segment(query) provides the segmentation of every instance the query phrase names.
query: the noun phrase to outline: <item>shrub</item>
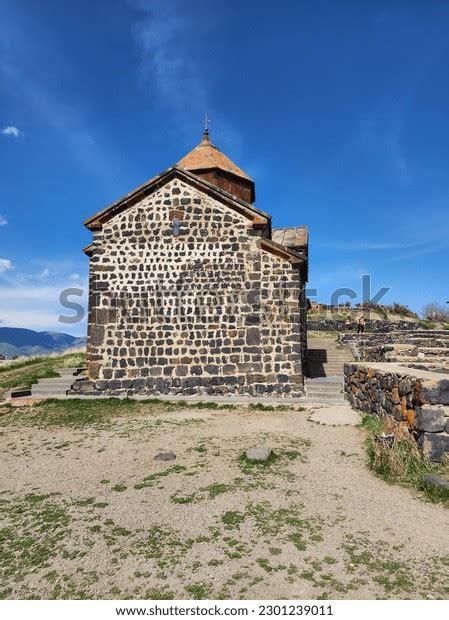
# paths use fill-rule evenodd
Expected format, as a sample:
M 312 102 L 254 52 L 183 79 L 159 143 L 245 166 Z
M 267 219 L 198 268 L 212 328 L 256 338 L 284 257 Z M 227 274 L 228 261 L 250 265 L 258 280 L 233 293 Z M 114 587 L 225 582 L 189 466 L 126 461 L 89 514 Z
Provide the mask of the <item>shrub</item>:
M 436 328 L 436 324 L 433 322 L 429 320 L 422 320 L 420 321 L 419 322 L 419 326 L 423 329 L 434 329 Z
M 424 319 L 440 322 L 449 322 L 449 305 L 447 308 L 442 304 L 436 302 L 432 302 L 425 305 L 422 312 Z
M 393 304 L 385 306 L 388 312 L 396 314 L 400 316 L 414 318 L 418 319 L 418 315 L 405 305 L 398 302 L 393 302 Z

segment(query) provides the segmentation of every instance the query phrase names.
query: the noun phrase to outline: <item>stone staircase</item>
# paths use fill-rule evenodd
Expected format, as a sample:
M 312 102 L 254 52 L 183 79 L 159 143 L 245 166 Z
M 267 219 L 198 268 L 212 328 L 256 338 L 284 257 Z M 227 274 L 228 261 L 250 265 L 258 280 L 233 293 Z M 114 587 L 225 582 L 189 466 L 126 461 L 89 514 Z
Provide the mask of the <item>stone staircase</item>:
M 78 379 L 80 374 L 86 369 L 82 368 L 73 368 L 60 368 L 55 370 L 59 375 L 58 377 L 39 379 L 37 383 L 32 385 L 30 389 L 16 388 L 10 391 L 10 398 L 19 398 L 23 397 L 40 398 L 44 399 L 56 396 L 64 396 L 71 388 L 74 382 Z
M 352 362 L 354 358 L 349 350 L 338 345 L 335 341 L 327 339 L 309 339 L 308 344 L 308 377 L 305 384 L 306 390 L 306 397 L 301 400 L 305 403 L 343 405 L 346 403 L 343 393 L 343 371 L 345 362 Z

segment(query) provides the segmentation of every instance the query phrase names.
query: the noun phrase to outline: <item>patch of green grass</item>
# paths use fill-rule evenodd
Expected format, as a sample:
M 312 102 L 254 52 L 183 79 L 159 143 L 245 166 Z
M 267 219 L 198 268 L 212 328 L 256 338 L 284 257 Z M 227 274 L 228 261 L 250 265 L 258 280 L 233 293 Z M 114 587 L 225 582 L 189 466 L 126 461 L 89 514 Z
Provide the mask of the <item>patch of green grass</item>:
M 0 374 L 3 374 L 42 364 L 50 364 L 57 368 L 68 367 L 79 367 L 84 365 L 86 357 L 84 352 L 78 352 L 74 353 L 70 353 L 56 356 L 48 356 L 32 357 L 29 359 L 19 360 L 0 366 Z
M 349 569 L 354 571 L 354 567 L 364 566 L 370 573 L 374 573 L 374 580 L 384 587 L 385 591 L 397 594 L 401 592 L 410 592 L 414 590 L 414 582 L 409 573 L 408 566 L 402 562 L 384 558 L 384 549 L 378 550 L 374 552 L 365 547 L 366 544 L 361 543 L 354 538 L 350 538 L 351 542 L 345 545 L 344 548 L 349 557 L 350 564 Z
M 292 542 L 298 550 L 303 551 L 307 548 L 310 543 L 320 542 L 322 538 L 321 534 L 322 530 L 321 520 L 313 517 L 305 518 L 302 513 L 302 507 L 298 505 L 283 508 L 273 509 L 268 502 L 261 502 L 257 504 L 250 504 L 245 511 L 245 516 L 252 519 L 256 530 L 271 544 L 276 538 L 284 542 Z
M 171 502 L 177 504 L 186 504 L 194 502 L 195 498 L 195 495 L 181 496 L 176 495 L 172 495 L 170 498 Z
M 238 460 L 239 466 L 242 472 L 245 474 L 253 473 L 258 471 L 262 471 L 270 467 L 279 459 L 279 455 L 272 451 L 268 458 L 262 461 L 250 459 L 246 456 L 246 452 L 243 452 L 240 456 Z
M 127 486 L 123 484 L 119 483 L 112 487 L 112 490 L 116 492 L 123 492 L 127 490 Z
M 209 598 L 209 588 L 203 583 L 196 583 L 185 586 L 185 591 L 190 594 L 191 594 L 194 599 L 197 600 L 205 599 Z
M 229 492 L 229 491 L 233 490 L 233 486 L 227 484 L 221 483 L 214 483 L 205 487 L 201 488 L 201 491 L 207 492 L 210 499 L 214 499 L 218 495 Z
M 168 590 L 164 589 L 150 588 L 145 591 L 145 597 L 144 595 L 145 600 L 172 600 L 175 598 L 175 594 Z
M 290 405 L 265 405 L 261 403 L 251 403 L 247 406 L 249 410 L 258 411 L 286 411 L 295 409 Z M 300 407 L 295 410 L 300 411 L 306 410 L 304 408 Z
M 113 422 L 120 417 L 133 418 L 143 417 L 148 414 L 171 412 L 186 409 L 226 409 L 233 408 L 233 405 L 220 405 L 213 403 L 192 403 L 184 401 L 175 402 L 156 399 L 136 400 L 128 398 L 107 398 L 99 400 L 93 399 L 73 399 L 68 400 L 48 399 L 40 401 L 30 408 L 21 411 L 20 421 L 21 425 L 48 427 L 53 426 L 79 428 L 89 426 L 104 429 L 110 428 Z M 167 420 L 154 418 L 147 422 L 147 427 L 157 427 L 165 424 L 179 426 L 204 423 L 202 419 L 178 420 Z M 0 417 L 0 425 L 4 426 L 17 422 L 17 415 L 8 413 Z M 16 386 L 24 382 L 16 383 L 16 379 L 6 378 L 4 383 L 13 381 Z M 0 378 L 0 390 L 2 385 Z
M 0 531 L 0 567 L 5 577 L 23 578 L 28 574 L 47 566 L 50 560 L 58 554 L 61 543 L 70 533 L 69 527 L 71 519 L 67 511 L 56 503 L 52 495 L 29 494 L 21 498 L 10 501 L 0 501 L 0 509 L 4 526 Z
M 432 463 L 421 453 L 413 437 L 401 426 L 396 424 L 389 418 L 382 418 L 372 415 L 365 415 L 362 420 L 362 427 L 367 431 L 366 444 L 369 466 L 377 475 L 390 484 L 397 483 L 421 491 L 427 499 L 433 502 L 449 506 L 449 490 L 428 484 L 423 480 L 426 474 L 432 473 L 443 478 L 449 479 L 449 467 Z M 394 435 L 394 443 L 391 448 L 376 441 L 376 437 L 384 433 Z
M 238 527 L 245 519 L 245 515 L 237 511 L 228 511 L 223 514 L 221 519 L 224 524 L 229 527 Z
M 275 569 L 275 568 L 271 566 L 268 560 L 264 558 L 258 558 L 256 561 L 259 566 L 269 573 L 273 572 Z
M 208 566 L 215 567 L 222 565 L 224 562 L 223 560 L 213 559 L 207 563 Z
M 158 480 L 164 477 L 183 472 L 186 470 L 186 467 L 181 465 L 174 465 L 164 470 L 151 474 L 143 479 L 142 482 L 135 484 L 134 487 L 136 489 L 140 489 L 153 486 Z
M 232 410 L 236 408 L 236 406 L 231 404 L 220 404 L 212 402 L 202 402 L 192 403 L 188 401 L 177 401 L 173 404 L 181 408 L 185 408 L 203 410 Z

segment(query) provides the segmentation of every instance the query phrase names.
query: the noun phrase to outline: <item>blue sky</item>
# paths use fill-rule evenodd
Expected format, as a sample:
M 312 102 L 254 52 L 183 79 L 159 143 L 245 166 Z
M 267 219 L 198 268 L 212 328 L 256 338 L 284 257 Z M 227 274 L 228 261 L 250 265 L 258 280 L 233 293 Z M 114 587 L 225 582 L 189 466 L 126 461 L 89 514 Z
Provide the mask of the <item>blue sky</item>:
M 443 1 L 283 1 L 224 0 L 220 3 L 200 0 L 124 0 L 61 2 L 54 0 L 0 0 L 0 190 L 0 321 L 5 325 L 83 333 L 85 324 L 70 326 L 58 324 L 59 292 L 66 287 L 86 287 L 87 260 L 80 250 L 91 238 L 81 221 L 175 162 L 199 141 L 205 111 L 210 116 L 212 141 L 256 180 L 257 206 L 273 215 L 274 226 L 308 225 L 310 229 L 310 287 L 318 289 L 318 299 L 328 303 L 332 290 L 341 286 L 360 290 L 361 274 L 372 274 L 373 288 L 392 287 L 385 301 L 402 301 L 419 311 L 426 302 L 449 300 L 448 273 L 449 259 L 449 79 L 449 4 Z

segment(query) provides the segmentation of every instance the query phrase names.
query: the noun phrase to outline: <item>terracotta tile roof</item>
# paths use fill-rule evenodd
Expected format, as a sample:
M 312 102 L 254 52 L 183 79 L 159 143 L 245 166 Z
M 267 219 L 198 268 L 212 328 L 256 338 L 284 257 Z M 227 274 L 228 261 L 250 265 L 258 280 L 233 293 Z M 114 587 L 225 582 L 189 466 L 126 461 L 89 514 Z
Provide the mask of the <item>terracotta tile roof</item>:
M 178 162 L 175 166 L 191 171 L 212 169 L 217 168 L 231 173 L 247 180 L 252 181 L 252 179 L 234 163 L 222 152 L 214 145 L 210 141 L 207 128 L 204 132 L 201 142 Z
M 285 247 L 293 249 L 299 249 L 308 246 L 308 230 L 307 226 L 299 226 L 301 227 L 285 228 L 281 228 L 273 229 L 272 234 L 272 240 L 277 243 Z

